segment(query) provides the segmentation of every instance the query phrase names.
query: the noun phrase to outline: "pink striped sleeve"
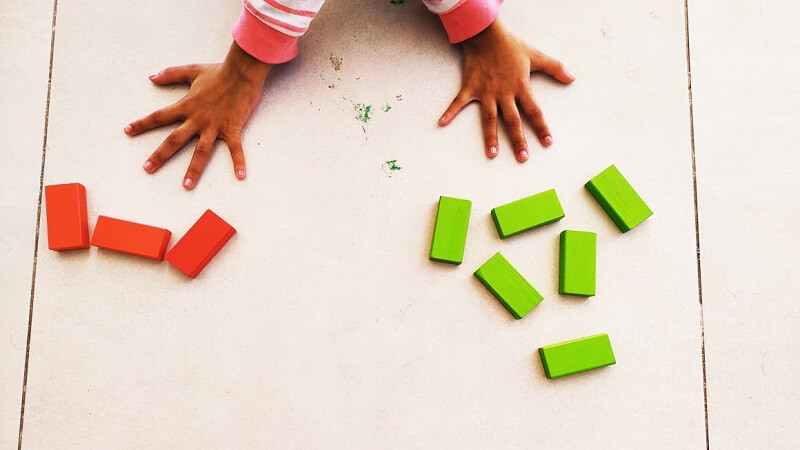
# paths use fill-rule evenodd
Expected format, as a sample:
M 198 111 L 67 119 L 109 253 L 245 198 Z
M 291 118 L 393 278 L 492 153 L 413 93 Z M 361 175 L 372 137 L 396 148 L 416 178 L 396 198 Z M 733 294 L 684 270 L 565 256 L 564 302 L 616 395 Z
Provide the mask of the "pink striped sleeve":
M 430 11 L 438 15 L 443 24 L 451 43 L 459 43 L 480 33 L 496 20 L 503 0 L 423 0 L 423 2 Z
M 233 36 L 238 45 L 250 55 L 263 62 L 274 64 L 284 63 L 296 57 L 298 39 L 306 32 L 312 20 L 323 5 L 325 0 L 243 0 L 244 9 L 233 29 Z

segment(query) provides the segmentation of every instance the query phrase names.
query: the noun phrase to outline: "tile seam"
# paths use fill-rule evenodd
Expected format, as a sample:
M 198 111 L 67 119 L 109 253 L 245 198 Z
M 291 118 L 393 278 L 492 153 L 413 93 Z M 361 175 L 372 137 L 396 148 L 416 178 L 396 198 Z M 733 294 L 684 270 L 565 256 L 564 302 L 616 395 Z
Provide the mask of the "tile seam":
M 700 336 L 702 369 L 705 434 L 705 444 L 706 450 L 710 450 L 708 402 L 706 357 L 705 344 L 704 315 L 702 287 L 699 214 L 695 135 L 691 60 L 689 18 L 689 7 L 688 0 L 684 0 L 685 35 L 687 78 L 689 117 L 691 152 L 694 216 L 696 261 L 698 296 L 701 332 Z
M 37 216 L 35 230 L 34 248 L 32 265 L 28 320 L 21 398 L 18 443 L 18 450 L 21 450 L 24 424 L 24 419 L 29 363 L 34 300 L 40 230 L 45 162 L 46 158 L 51 92 L 56 25 L 57 7 L 58 0 L 54 0 L 51 27 L 51 33 L 46 101 L 42 146 L 42 153 L 39 178 L 39 192 L 37 204 Z

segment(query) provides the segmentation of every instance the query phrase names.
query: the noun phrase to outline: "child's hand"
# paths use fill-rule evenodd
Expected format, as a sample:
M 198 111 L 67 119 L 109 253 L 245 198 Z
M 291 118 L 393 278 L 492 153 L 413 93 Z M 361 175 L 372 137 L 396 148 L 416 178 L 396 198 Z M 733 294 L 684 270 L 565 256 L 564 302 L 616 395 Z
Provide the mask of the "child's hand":
M 439 121 L 440 125 L 446 125 L 469 103 L 477 99 L 481 104 L 481 115 L 487 155 L 491 159 L 498 155 L 497 128 L 498 107 L 508 128 L 517 160 L 524 163 L 529 157 L 518 104 L 531 122 L 541 144 L 546 148 L 552 144 L 553 140 L 540 108 L 533 97 L 530 86 L 530 73 L 540 71 L 567 85 L 575 79 L 560 62 L 520 42 L 500 25 L 499 21 L 495 21 L 486 30 L 462 43 L 464 54 L 464 70 L 461 90 Z
M 199 134 L 199 140 L 183 182 L 184 188 L 191 189 L 195 186 L 206 165 L 217 138 L 225 140 L 230 150 L 236 178 L 243 179 L 246 175 L 245 162 L 241 142 L 241 131 L 259 101 L 264 82 L 272 66 L 254 59 L 234 43 L 223 64 L 193 65 L 167 68 L 149 77 L 151 81 L 159 85 L 186 83 L 190 85 L 189 93 L 181 100 L 132 123 L 125 128 L 125 133 L 132 136 L 178 121 L 184 122 L 170 134 L 143 165 L 145 172 L 152 173 L 159 169 L 165 161 L 182 148 L 195 136 Z

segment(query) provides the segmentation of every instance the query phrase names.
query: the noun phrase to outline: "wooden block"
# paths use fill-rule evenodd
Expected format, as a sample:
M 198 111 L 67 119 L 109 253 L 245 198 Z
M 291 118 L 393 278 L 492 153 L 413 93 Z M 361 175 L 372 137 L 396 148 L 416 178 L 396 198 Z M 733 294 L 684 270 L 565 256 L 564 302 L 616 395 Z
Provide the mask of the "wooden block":
M 472 201 L 450 197 L 440 196 L 430 254 L 431 260 L 456 264 L 461 264 L 463 259 Z
M 496 227 L 501 238 L 506 238 L 531 229 L 559 220 L 565 216 L 563 209 L 560 203 L 555 190 L 551 189 L 495 208 L 491 212 Z
M 623 233 L 631 230 L 653 214 L 652 211 L 615 166 L 612 165 L 586 183 L 585 187 L 594 197 Z
M 92 237 L 91 244 L 97 247 L 129 254 L 162 262 L 171 234 L 169 230 L 113 218 L 99 215 Z
M 167 254 L 165 259 L 190 278 L 195 278 L 199 273 L 236 232 L 234 228 L 210 210 L 207 210 Z
M 89 248 L 89 237 L 85 186 L 78 183 L 51 185 L 45 186 L 46 208 L 48 235 L 48 249 L 56 251 L 63 251 Z
M 559 294 L 590 296 L 595 295 L 596 287 L 596 249 L 597 235 L 593 232 L 566 230 L 560 234 L 559 288 Z
M 608 335 L 603 333 L 543 347 L 538 350 L 547 378 L 551 379 L 615 364 L 616 362 Z
M 479 268 L 474 274 L 505 307 L 518 319 L 522 318 L 544 299 L 527 280 L 498 252 Z

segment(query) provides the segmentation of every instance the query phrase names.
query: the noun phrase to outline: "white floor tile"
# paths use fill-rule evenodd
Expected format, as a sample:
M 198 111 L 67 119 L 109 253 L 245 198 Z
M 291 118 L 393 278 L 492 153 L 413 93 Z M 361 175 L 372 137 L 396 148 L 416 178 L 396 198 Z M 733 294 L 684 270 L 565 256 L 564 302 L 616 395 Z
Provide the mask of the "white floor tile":
M 800 338 L 800 306 L 793 295 L 793 278 L 799 269 L 800 182 L 797 173 L 800 162 L 795 131 L 800 120 L 798 71 L 800 6 L 793 2 L 758 4 L 738 2 L 717 3 L 689 1 L 690 26 L 704 310 L 705 324 L 710 447 L 730 449 L 768 448 L 796 448 L 800 437 L 800 412 L 796 406 L 800 395 L 800 360 L 796 357 Z
M 273 73 L 263 101 L 246 132 L 248 180 L 235 182 L 226 149 L 221 144 L 197 190 L 187 194 L 179 185 L 191 154 L 185 151 L 155 176 L 143 174 L 141 163 L 168 131 L 130 140 L 121 133 L 126 122 L 181 96 L 183 89 L 156 89 L 146 75 L 169 64 L 219 60 L 226 50 L 238 7 L 214 1 L 186 15 L 197 3 L 141 2 L 121 21 L 117 4 L 67 4 L 60 8 L 46 181 L 79 180 L 88 186 L 91 218 L 100 213 L 165 227 L 179 235 L 209 206 L 240 231 L 199 278 L 190 282 L 170 267 L 95 250 L 63 259 L 44 251 L 40 257 L 24 448 L 457 448 L 654 448 L 702 448 L 705 443 L 689 129 L 682 2 L 625 2 L 616 6 L 552 4 L 537 10 L 524 2 L 507 2 L 502 13 L 510 28 L 540 48 L 563 58 L 579 80 L 568 89 L 536 76 L 533 84 L 554 131 L 556 146 L 546 151 L 533 144 L 531 162 L 517 165 L 504 142 L 497 161 L 484 159 L 475 106 L 444 130 L 435 122 L 456 91 L 460 76 L 458 52 L 446 45 L 439 25 L 418 4 L 362 6 L 340 1 L 327 4 L 303 42 L 301 58 Z M 557 296 L 557 235 L 564 227 L 595 230 L 600 234 L 599 295 L 587 301 Z M 656 211 L 654 218 L 622 236 L 581 186 L 610 163 L 616 163 Z M 536 347 L 599 332 L 609 332 L 619 362 L 615 367 L 556 381 L 544 379 Z M 496 250 L 502 250 L 547 298 L 527 318 L 515 322 L 471 275 Z M 488 213 L 493 206 L 552 187 L 557 188 L 568 215 L 561 223 L 504 241 L 498 239 Z M 436 203 L 440 194 L 468 197 L 475 202 L 464 265 L 447 267 L 426 260 Z M 354 103 L 370 104 L 377 110 L 368 125 L 355 120 Z M 390 172 L 383 164 L 394 159 L 402 169 Z M 341 70 L 334 70 L 330 57 L 341 58 Z
M 0 2 L 0 133 L 0 212 L 0 314 L 0 448 L 16 448 L 19 434 L 20 411 L 27 336 L 37 211 L 46 103 L 52 16 L 52 2 L 36 2 L 13 0 Z

